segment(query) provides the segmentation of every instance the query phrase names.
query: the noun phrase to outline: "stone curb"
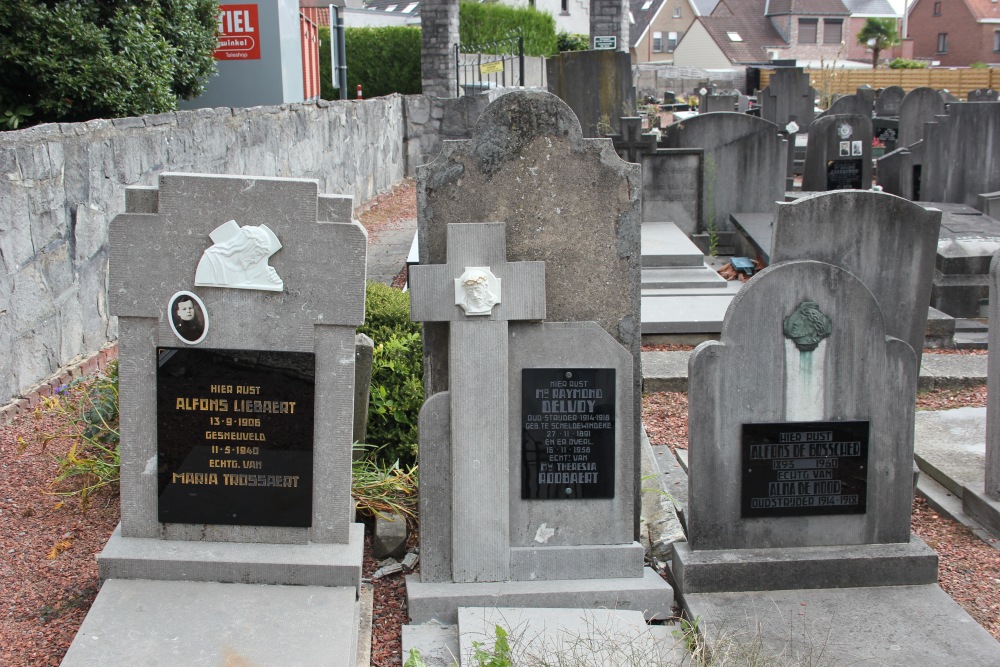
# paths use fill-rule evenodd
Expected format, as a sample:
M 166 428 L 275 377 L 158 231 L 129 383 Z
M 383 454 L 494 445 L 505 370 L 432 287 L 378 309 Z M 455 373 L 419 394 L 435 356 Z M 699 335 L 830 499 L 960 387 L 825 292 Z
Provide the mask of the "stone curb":
M 117 359 L 118 355 L 118 342 L 113 342 L 106 345 L 96 352 L 88 356 L 69 363 L 48 379 L 31 389 L 22 396 L 14 399 L 0 408 L 0 423 L 9 424 L 19 415 L 33 411 L 44 398 L 52 395 L 57 392 L 59 388 L 75 380 L 94 374 L 105 369 L 109 363 Z

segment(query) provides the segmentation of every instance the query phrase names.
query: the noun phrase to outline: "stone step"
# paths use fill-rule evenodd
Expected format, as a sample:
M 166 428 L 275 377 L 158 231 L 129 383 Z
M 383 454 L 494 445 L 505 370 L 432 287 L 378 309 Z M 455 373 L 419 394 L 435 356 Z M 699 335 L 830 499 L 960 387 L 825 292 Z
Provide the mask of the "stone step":
M 727 281 L 715 271 L 707 266 L 702 265 L 701 267 L 682 267 L 644 268 L 641 273 L 641 286 L 643 290 L 650 289 L 688 289 L 717 288 L 724 287 Z
M 252 665 L 256 667 L 285 667 L 289 665 L 327 665 L 331 667 L 356 664 L 358 650 L 359 604 L 355 587 L 285 586 L 183 581 L 113 580 L 105 582 L 61 664 L 65 667 L 131 667 L 137 665 Z
M 674 223 L 666 222 L 643 222 L 641 228 L 642 267 L 700 267 L 704 265 L 704 256 L 699 248 Z
M 642 334 L 662 334 L 719 333 L 727 310 L 732 299 L 743 285 L 737 281 L 727 281 L 717 290 L 658 290 L 654 289 L 644 290 L 641 297 L 641 306 Z

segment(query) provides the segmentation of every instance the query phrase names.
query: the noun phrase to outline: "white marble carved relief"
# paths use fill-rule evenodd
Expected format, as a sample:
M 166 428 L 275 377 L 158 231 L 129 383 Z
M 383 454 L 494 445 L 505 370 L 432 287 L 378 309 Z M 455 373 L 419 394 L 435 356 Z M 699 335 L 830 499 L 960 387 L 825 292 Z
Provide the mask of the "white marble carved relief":
M 196 270 L 195 285 L 273 291 L 283 291 L 283 282 L 273 267 L 268 265 L 268 258 L 283 246 L 267 225 L 254 226 L 248 225 L 241 227 L 232 219 L 211 231 L 212 246 L 205 250 Z
M 489 267 L 466 267 L 465 271 L 455 282 L 455 303 L 462 308 L 466 316 L 489 315 L 494 305 L 501 302 L 501 281 L 491 272 Z

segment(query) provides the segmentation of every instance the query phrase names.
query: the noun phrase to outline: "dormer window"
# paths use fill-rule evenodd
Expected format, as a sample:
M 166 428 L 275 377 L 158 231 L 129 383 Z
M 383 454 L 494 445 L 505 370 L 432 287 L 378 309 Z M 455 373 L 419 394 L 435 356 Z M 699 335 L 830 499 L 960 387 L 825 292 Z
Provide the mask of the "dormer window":
M 803 44 L 815 44 L 817 41 L 818 27 L 818 19 L 814 18 L 800 18 L 798 21 L 798 43 Z

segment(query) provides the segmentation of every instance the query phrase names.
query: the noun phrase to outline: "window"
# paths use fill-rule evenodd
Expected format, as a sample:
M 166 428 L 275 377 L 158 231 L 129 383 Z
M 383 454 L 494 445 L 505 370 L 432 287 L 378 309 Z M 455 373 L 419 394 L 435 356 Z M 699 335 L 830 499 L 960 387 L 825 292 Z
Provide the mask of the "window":
M 734 31 L 730 31 L 726 33 L 728 38 L 732 42 L 742 42 L 743 40 L 739 33 Z
M 798 19 L 798 43 L 803 44 L 815 44 L 817 40 L 818 19 Z
M 842 36 L 843 20 L 838 20 L 824 19 L 823 44 L 840 44 L 842 40 Z
M 673 18 L 678 19 L 682 18 L 682 7 L 678 6 L 674 8 L 673 13 Z
M 564 14 L 568 14 L 568 0 L 561 0 L 561 12 Z
M 652 50 L 657 53 L 662 52 L 663 48 L 663 36 L 662 32 L 653 32 L 653 43 Z
M 993 40 L 993 51 L 1000 54 L 1000 30 L 994 31 Z
M 941 2 L 934 2 L 933 7 L 933 16 L 941 16 Z
M 668 52 L 673 52 L 676 48 L 678 40 L 678 32 L 668 32 L 668 39 L 667 48 Z
M 948 33 L 939 33 L 937 39 L 937 53 L 943 54 L 948 52 Z

